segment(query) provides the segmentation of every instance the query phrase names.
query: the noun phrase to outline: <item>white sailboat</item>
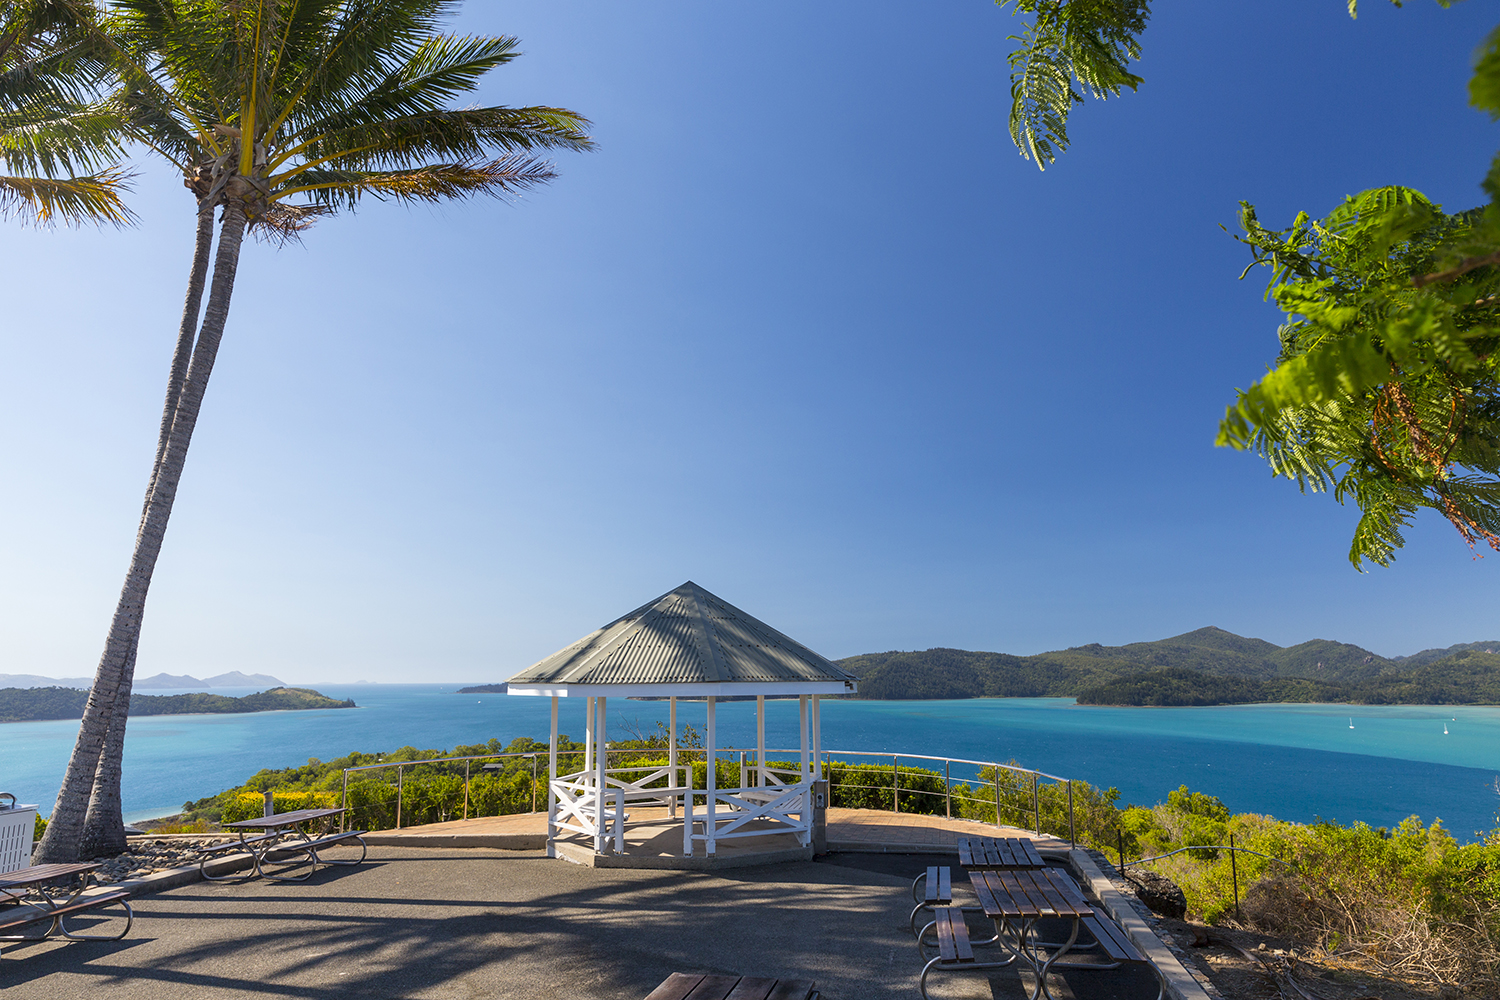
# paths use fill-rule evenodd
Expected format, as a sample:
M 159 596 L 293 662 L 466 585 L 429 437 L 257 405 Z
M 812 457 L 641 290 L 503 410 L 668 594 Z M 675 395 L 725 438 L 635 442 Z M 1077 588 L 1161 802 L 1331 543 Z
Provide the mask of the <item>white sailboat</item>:
M 1449 735 L 1449 732 L 1446 724 L 1444 724 L 1443 730 L 1443 734 L 1445 735 Z
M 1355 728 L 1351 717 L 1349 721 L 1349 726 L 1350 730 Z

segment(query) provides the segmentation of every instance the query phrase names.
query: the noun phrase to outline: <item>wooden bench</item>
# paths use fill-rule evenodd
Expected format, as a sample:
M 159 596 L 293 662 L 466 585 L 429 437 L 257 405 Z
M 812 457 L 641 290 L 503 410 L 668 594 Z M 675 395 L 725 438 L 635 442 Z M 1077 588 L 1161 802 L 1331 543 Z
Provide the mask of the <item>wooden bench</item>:
M 108 941 L 122 939 L 130 930 L 133 925 L 133 911 L 128 902 L 128 893 L 121 891 L 79 900 L 53 908 L 35 908 L 28 912 L 12 916 L 0 922 L 0 941 L 41 941 L 60 931 L 67 939 L 77 941 Z M 126 925 L 118 934 L 104 935 L 88 935 L 71 932 L 66 927 L 66 917 L 110 906 L 117 903 L 125 907 Z M 46 921 L 51 925 L 45 933 L 39 936 L 6 934 L 2 932 Z
M 774 978 L 674 973 L 647 996 L 645 1000 L 817 1000 L 821 995 L 815 988 L 815 982 L 804 980 L 779 980 Z
M 200 849 L 200 872 L 203 878 L 213 881 L 244 880 L 258 875 L 275 881 L 301 881 L 311 876 L 318 865 L 354 865 L 362 863 L 367 858 L 367 846 L 362 838 L 366 831 L 353 830 L 329 835 L 310 840 L 285 840 L 286 834 L 283 830 Z M 218 876 L 209 874 L 206 867 L 215 855 L 238 850 L 251 856 L 252 864 L 250 873 L 238 872 Z M 361 852 L 359 859 L 332 860 L 318 857 L 317 849 L 350 840 L 357 842 Z M 299 876 L 289 876 L 265 871 L 263 865 L 268 863 L 289 868 L 310 864 L 309 870 Z M 299 861 L 290 860 L 304 854 L 306 859 Z
M 367 846 L 362 839 L 366 831 L 352 830 L 328 835 L 306 841 L 295 841 L 270 846 L 259 857 L 259 862 L 280 865 L 287 863 L 271 855 L 284 855 L 291 857 L 306 855 L 310 866 L 307 872 L 299 876 L 285 876 L 266 872 L 262 869 L 261 874 L 268 879 L 283 881 L 301 881 L 311 876 L 318 865 L 358 865 L 367 858 Z M 332 860 L 321 858 L 317 854 L 318 849 L 351 840 L 356 841 L 362 853 L 358 859 Z M 288 867 L 295 867 L 307 862 L 296 862 Z
M 915 922 L 920 912 L 940 906 L 946 906 L 952 904 L 951 869 L 945 866 L 931 866 L 913 882 L 913 896 L 917 903 L 912 911 L 909 922 L 910 928 L 914 936 L 918 933 Z M 923 897 L 917 898 L 917 885 L 925 882 L 925 891 Z
M 254 873 L 256 854 L 253 848 L 256 844 L 277 839 L 281 835 L 272 833 L 236 840 L 231 840 L 224 843 L 200 849 L 200 876 L 206 880 L 213 881 L 227 881 L 251 877 Z M 241 875 L 234 873 L 218 876 L 208 873 L 206 866 L 213 856 L 234 851 L 250 855 L 252 859 L 251 875 Z
M 1159 988 L 1156 1000 L 1163 1000 L 1166 993 L 1166 981 L 1159 969 L 1150 960 L 1130 939 L 1119 925 L 1106 917 L 1097 915 L 1081 919 L 1081 926 L 1092 935 L 1098 948 L 1107 961 L 1083 963 L 1079 962 L 1056 961 L 1049 967 L 1053 970 L 1064 969 L 1079 971 L 1107 971 L 1117 969 L 1126 964 L 1146 965 L 1158 980 Z
M 978 961 L 975 956 L 963 908 L 958 906 L 943 906 L 933 908 L 934 921 L 926 926 L 918 937 L 919 952 L 926 958 L 921 946 L 928 930 L 935 930 L 938 954 L 924 965 L 918 987 L 924 1000 L 928 997 L 926 985 L 929 975 L 934 971 L 988 971 L 1007 967 L 1015 961 L 1014 956 L 998 961 Z

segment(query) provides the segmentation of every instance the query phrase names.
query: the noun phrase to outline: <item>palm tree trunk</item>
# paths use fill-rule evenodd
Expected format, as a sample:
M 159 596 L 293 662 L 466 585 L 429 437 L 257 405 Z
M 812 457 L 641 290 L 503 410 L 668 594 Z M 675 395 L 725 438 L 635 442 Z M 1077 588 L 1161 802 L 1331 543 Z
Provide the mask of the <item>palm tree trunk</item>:
M 86 858 L 118 855 L 126 849 L 120 787 L 125 729 L 127 725 L 136 653 L 133 648 L 111 711 L 110 721 L 93 782 L 82 835 L 81 854 Z M 140 531 L 144 526 L 193 351 L 213 244 L 214 213 L 211 206 L 200 206 L 192 267 L 170 370 L 155 458 L 142 509 Z
M 46 833 L 32 861 L 39 864 L 71 861 L 78 859 L 84 818 L 114 705 L 139 636 L 145 602 L 185 462 L 186 455 L 226 323 L 246 221 L 244 210 L 237 202 L 229 202 L 225 210 L 207 307 L 151 495 L 80 727 L 80 731 Z
M 128 847 L 124 828 L 120 788 L 125 731 L 128 720 L 135 655 L 133 650 L 125 670 L 126 675 L 116 696 L 94 779 L 81 839 L 80 856 L 86 859 L 116 856 Z

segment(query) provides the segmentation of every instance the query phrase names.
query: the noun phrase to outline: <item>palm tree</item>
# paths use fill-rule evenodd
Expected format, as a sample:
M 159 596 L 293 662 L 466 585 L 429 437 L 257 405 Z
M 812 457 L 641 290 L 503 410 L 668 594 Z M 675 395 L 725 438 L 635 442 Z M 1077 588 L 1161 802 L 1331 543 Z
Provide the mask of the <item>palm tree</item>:
M 88 839 L 96 851 L 119 823 L 118 762 L 144 605 L 192 435 L 227 320 L 243 237 L 251 229 L 275 241 L 294 239 L 319 216 L 356 207 L 365 197 L 408 202 L 514 195 L 556 176 L 537 151 L 593 149 L 584 118 L 559 107 L 449 107 L 487 73 L 517 57 L 515 38 L 441 35 L 439 22 L 459 6 L 454 0 L 244 0 L 235 4 L 206 4 L 192 0 L 123 0 L 108 33 L 124 88 L 120 96 L 139 139 L 181 171 L 196 200 L 199 245 L 207 262 L 214 210 L 222 210 L 201 323 L 196 308 L 207 278 L 207 265 L 192 272 L 159 444 L 133 554 L 56 806 L 35 859 L 39 864 L 77 858 L 91 796 L 97 835 Z M 97 778 L 115 786 L 91 795 Z
M 44 226 L 59 220 L 72 225 L 86 222 L 124 224 L 132 219 L 120 196 L 128 177 L 111 163 L 120 151 L 122 121 L 116 106 L 93 99 L 94 88 L 104 76 L 106 65 L 89 31 L 94 16 L 91 5 L 60 0 L 23 0 L 0 7 L 0 216 Z

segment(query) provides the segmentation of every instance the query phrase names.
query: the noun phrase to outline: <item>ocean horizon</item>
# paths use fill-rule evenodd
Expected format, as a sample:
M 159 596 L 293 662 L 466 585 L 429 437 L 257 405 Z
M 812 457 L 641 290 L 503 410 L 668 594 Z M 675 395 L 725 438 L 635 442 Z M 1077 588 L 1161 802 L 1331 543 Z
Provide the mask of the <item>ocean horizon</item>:
M 1500 735 L 1500 706 L 1235 705 L 1200 708 L 1078 707 L 1071 698 L 906 701 L 826 700 L 823 709 L 823 746 L 830 751 L 897 753 L 919 766 L 918 754 L 1009 763 L 1121 791 L 1121 802 L 1152 806 L 1181 784 L 1219 797 L 1235 812 L 1263 813 L 1299 823 L 1325 819 L 1389 827 L 1414 814 L 1429 823 L 1438 818 L 1462 841 L 1496 828 L 1500 807 L 1493 750 Z M 388 752 L 408 745 L 427 750 L 548 735 L 549 699 L 498 694 L 457 694 L 458 685 L 355 684 L 316 685 L 325 695 L 356 700 L 358 708 L 223 715 L 132 717 L 127 734 L 123 795 L 128 822 L 177 813 L 183 804 L 242 783 L 259 769 L 289 767 L 359 751 Z M 77 732 L 76 719 L 0 724 L 0 789 L 49 813 Z M 668 716 L 665 701 L 610 701 L 610 740 L 628 739 L 631 725 L 650 731 Z M 738 748 L 754 746 L 754 703 L 730 703 L 719 707 L 720 743 Z M 767 745 L 793 749 L 796 745 L 796 702 L 768 702 Z M 560 730 L 582 739 L 584 704 L 561 701 Z M 679 724 L 703 725 L 703 703 L 679 702 Z

